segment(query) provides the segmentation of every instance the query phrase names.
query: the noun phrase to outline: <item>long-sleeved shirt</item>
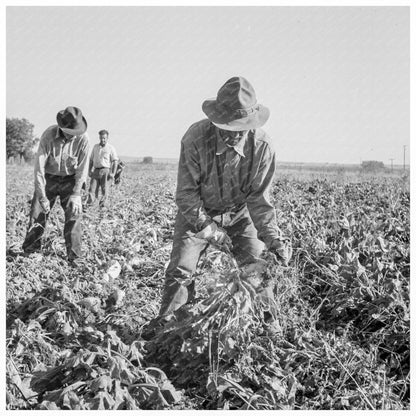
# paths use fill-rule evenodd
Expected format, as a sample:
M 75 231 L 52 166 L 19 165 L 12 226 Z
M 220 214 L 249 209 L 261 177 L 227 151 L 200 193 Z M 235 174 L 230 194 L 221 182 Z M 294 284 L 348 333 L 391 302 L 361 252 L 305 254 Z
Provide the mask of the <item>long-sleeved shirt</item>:
M 277 225 L 275 210 L 269 198 L 269 193 L 275 171 L 275 154 L 271 147 L 268 136 L 262 129 L 250 130 L 247 136 L 234 147 L 227 146 L 222 139 L 217 128 L 209 120 L 205 119 L 192 125 L 185 134 L 182 140 L 177 182 L 176 201 L 179 211 L 196 230 L 200 230 L 212 216 L 222 212 L 232 211 L 246 206 L 258 232 L 258 236 L 268 247 L 273 240 L 281 236 L 281 231 Z
M 118 161 L 118 157 L 115 148 L 111 144 L 107 143 L 103 147 L 98 143 L 93 146 L 90 158 L 90 167 L 99 168 L 111 168 L 114 161 Z
M 42 134 L 35 159 L 35 193 L 40 198 L 46 198 L 45 185 L 46 183 L 45 174 L 49 174 L 59 176 L 64 176 L 75 175 L 75 183 L 73 191 L 73 195 L 79 195 L 83 184 L 87 178 L 88 170 L 89 146 L 89 138 L 86 132 L 81 135 L 75 136 L 69 140 L 65 138 L 57 125 L 51 126 Z

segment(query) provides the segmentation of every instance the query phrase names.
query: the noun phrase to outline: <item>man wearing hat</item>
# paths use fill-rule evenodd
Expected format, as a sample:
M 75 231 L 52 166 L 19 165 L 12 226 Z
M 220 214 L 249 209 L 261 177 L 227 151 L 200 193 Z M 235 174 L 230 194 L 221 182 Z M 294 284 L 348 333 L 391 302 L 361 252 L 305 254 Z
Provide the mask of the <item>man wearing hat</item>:
M 194 281 L 192 277 L 201 254 L 210 243 L 224 248 L 232 253 L 240 265 L 256 262 L 265 247 L 274 252 L 285 266 L 291 258 L 291 246 L 283 236 L 276 222 L 275 210 L 269 199 L 269 192 L 275 171 L 275 155 L 267 135 L 260 127 L 264 125 L 269 117 L 269 110 L 257 102 L 255 92 L 250 83 L 244 77 L 232 77 L 220 88 L 216 98 L 203 102 L 202 109 L 208 118 L 193 124 L 184 135 L 181 145 L 176 197 L 178 211 L 176 219 L 171 257 L 166 273 L 164 290 L 158 320 L 170 314 L 194 298 Z M 272 288 L 265 288 L 264 296 L 273 297 Z
M 81 221 L 82 215 L 81 188 L 86 179 L 88 171 L 89 145 L 89 139 L 87 133 L 87 123 L 80 109 L 73 107 L 68 107 L 57 114 L 57 125 L 52 125 L 42 134 L 35 160 L 35 187 L 34 196 L 32 200 L 28 230 L 22 248 L 27 253 L 32 253 L 41 250 L 41 240 L 46 224 L 48 216 L 58 196 L 65 215 L 64 235 L 68 260 L 72 262 L 81 255 Z

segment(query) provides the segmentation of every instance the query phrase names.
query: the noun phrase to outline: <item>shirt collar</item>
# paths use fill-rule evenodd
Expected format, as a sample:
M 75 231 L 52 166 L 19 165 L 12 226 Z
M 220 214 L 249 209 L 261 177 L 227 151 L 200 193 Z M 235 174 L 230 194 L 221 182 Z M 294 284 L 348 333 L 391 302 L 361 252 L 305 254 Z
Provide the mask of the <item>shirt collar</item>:
M 237 145 L 233 146 L 228 146 L 224 141 L 219 133 L 219 130 L 216 126 L 215 130 L 217 139 L 217 146 L 216 155 L 220 155 L 224 153 L 227 149 L 231 148 L 235 150 L 240 156 L 245 157 L 244 150 L 245 139 L 240 140 Z

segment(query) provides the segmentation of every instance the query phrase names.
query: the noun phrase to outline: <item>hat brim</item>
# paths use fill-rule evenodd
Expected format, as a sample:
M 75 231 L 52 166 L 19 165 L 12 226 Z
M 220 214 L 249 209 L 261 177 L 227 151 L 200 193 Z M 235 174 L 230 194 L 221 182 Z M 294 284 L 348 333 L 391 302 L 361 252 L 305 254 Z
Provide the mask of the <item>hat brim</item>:
M 78 127 L 74 129 L 64 128 L 66 127 L 61 127 L 61 126 L 58 119 L 58 125 L 61 130 L 65 133 L 75 135 L 79 135 L 85 133 L 87 129 L 87 122 L 85 118 L 83 117 L 82 116 L 82 121 Z
M 203 101 L 202 109 L 210 121 L 216 126 L 221 129 L 231 131 L 238 131 L 249 130 L 262 127 L 266 123 L 269 118 L 270 112 L 268 108 L 260 104 L 257 105 L 256 111 L 246 117 L 234 119 L 230 119 L 229 114 L 218 106 L 216 99 Z

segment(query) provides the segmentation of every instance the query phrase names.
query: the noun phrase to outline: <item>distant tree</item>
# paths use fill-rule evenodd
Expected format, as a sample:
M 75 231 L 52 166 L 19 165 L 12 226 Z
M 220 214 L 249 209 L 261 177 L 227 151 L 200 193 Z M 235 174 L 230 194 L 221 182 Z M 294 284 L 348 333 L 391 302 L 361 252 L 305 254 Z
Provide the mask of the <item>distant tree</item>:
M 368 161 L 363 161 L 361 165 L 361 168 L 365 171 L 370 172 L 374 172 L 381 171 L 385 169 L 384 163 L 380 161 L 377 161 L 372 160 Z
M 33 133 L 34 125 L 24 118 L 23 119 L 13 118 L 6 118 L 6 151 L 7 159 L 19 157 L 19 161 L 23 160 L 25 153 L 28 149 L 33 147 Z
M 146 164 L 152 164 L 153 162 L 153 157 L 147 156 L 149 157 L 144 157 L 143 159 L 143 163 Z
M 27 145 L 24 150 L 23 157 L 26 163 L 31 163 L 33 160 L 37 150 L 40 140 L 39 138 L 35 138 L 28 142 Z

